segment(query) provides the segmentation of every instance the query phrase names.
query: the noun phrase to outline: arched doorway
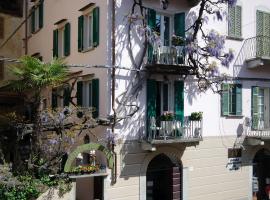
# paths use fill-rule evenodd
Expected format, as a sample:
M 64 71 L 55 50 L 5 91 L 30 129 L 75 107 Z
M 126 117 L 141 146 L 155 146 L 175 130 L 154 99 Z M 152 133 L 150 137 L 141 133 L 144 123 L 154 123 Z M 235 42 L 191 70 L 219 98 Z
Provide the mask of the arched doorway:
M 160 154 L 158 155 L 152 159 L 148 166 L 146 176 L 146 194 L 146 199 L 149 200 L 181 200 L 182 198 L 182 192 L 181 194 L 182 186 L 182 168 L 180 164 L 169 158 L 169 157 L 164 154 Z
M 270 186 L 270 151 L 266 149 L 260 149 L 256 154 L 253 160 L 253 199 L 256 200 L 264 200 L 269 198 L 267 193 L 266 192 L 266 187 L 269 186 Z

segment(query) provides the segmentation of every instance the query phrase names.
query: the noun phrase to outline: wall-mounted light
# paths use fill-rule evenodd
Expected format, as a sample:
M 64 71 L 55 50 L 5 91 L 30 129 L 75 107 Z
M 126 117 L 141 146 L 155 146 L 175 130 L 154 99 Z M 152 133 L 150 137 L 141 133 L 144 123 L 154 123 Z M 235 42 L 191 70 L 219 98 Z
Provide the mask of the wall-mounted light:
M 168 8 L 169 2 L 168 0 L 160 0 L 160 5 L 163 10 L 166 10 Z

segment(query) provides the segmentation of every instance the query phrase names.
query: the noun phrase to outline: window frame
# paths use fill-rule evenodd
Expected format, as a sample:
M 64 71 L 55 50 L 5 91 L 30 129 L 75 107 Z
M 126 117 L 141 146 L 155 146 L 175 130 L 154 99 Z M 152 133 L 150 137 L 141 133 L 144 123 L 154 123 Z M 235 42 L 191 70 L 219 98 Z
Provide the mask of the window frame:
M 84 19 L 83 32 L 83 51 L 88 51 L 90 49 L 94 48 L 93 43 L 93 34 L 94 36 L 93 29 L 93 10 L 92 10 L 86 14 L 83 15 Z M 92 17 L 91 18 L 91 19 L 88 18 Z
M 243 113 L 242 109 L 243 107 L 242 102 L 243 100 L 242 95 L 242 84 L 232 83 L 226 83 L 221 86 L 224 88 L 226 85 L 226 88 L 224 89 L 222 89 L 221 98 L 221 116 L 226 117 L 240 117 L 244 116 L 242 114 Z M 238 109 L 239 109 L 238 104 L 239 106 L 239 98 L 240 100 L 240 105 L 241 105 L 240 109 L 241 113 L 240 113 Z M 223 106 L 226 105 L 226 98 L 227 100 L 227 108 Z M 240 92 L 240 93 L 237 92 L 241 91 Z M 239 90 L 240 88 L 241 90 Z M 224 103 L 225 101 L 225 105 Z

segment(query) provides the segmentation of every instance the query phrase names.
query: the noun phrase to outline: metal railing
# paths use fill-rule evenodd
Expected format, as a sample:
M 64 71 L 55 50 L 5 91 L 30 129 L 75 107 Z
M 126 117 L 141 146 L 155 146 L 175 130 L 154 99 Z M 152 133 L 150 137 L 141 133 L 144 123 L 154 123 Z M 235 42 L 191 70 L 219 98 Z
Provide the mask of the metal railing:
M 153 47 L 153 48 L 152 52 L 148 53 L 148 63 L 146 64 L 152 64 L 171 65 L 181 65 L 185 64 L 185 46 L 160 46 L 156 47 Z
M 185 117 L 184 121 L 182 122 L 178 120 L 166 121 L 161 121 L 157 122 L 157 120 L 153 117 L 149 119 L 148 134 L 147 141 L 151 142 L 154 140 L 158 141 L 167 140 L 185 140 L 187 141 L 196 139 L 198 140 L 202 139 L 202 120 L 196 120 L 198 121 L 190 120 L 189 121 L 189 117 Z
M 246 117 L 244 123 L 245 133 L 247 137 L 261 137 L 259 138 L 269 137 L 270 139 L 270 124 L 267 125 L 263 120 L 257 119 L 251 119 Z
M 237 56 L 235 61 L 234 66 L 236 69 L 237 71 L 237 68 L 242 67 L 247 60 L 251 60 L 257 58 L 263 58 L 267 57 L 270 58 L 270 37 L 266 36 L 258 36 L 250 38 L 249 38 L 245 40 Z

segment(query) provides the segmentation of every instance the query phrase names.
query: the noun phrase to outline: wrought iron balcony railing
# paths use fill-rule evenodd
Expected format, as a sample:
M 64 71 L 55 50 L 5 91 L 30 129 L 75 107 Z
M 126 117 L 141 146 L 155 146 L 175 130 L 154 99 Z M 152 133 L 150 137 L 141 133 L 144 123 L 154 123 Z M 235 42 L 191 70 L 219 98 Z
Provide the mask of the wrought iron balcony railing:
M 185 55 L 184 46 L 157 46 L 159 47 L 154 47 L 152 51 L 148 55 L 148 64 L 170 65 L 183 65 L 185 62 Z
M 266 124 L 266 122 L 264 120 L 260 119 L 254 119 L 246 118 L 244 123 L 246 130 L 246 135 L 247 137 L 260 138 L 269 138 L 270 140 L 270 124 Z
M 189 117 L 185 117 L 184 121 L 182 122 L 177 120 L 169 121 L 161 121 L 157 122 L 157 120 L 153 117 L 149 119 L 148 134 L 147 141 L 151 143 L 159 143 L 190 142 L 194 142 L 202 140 L 202 120 L 195 121 L 191 120 L 189 120 Z
M 270 59 L 270 37 L 266 36 L 258 36 L 250 38 L 249 38 L 245 40 L 237 56 L 235 61 L 234 66 L 236 69 L 243 66 L 246 63 L 253 60 L 258 59 Z

